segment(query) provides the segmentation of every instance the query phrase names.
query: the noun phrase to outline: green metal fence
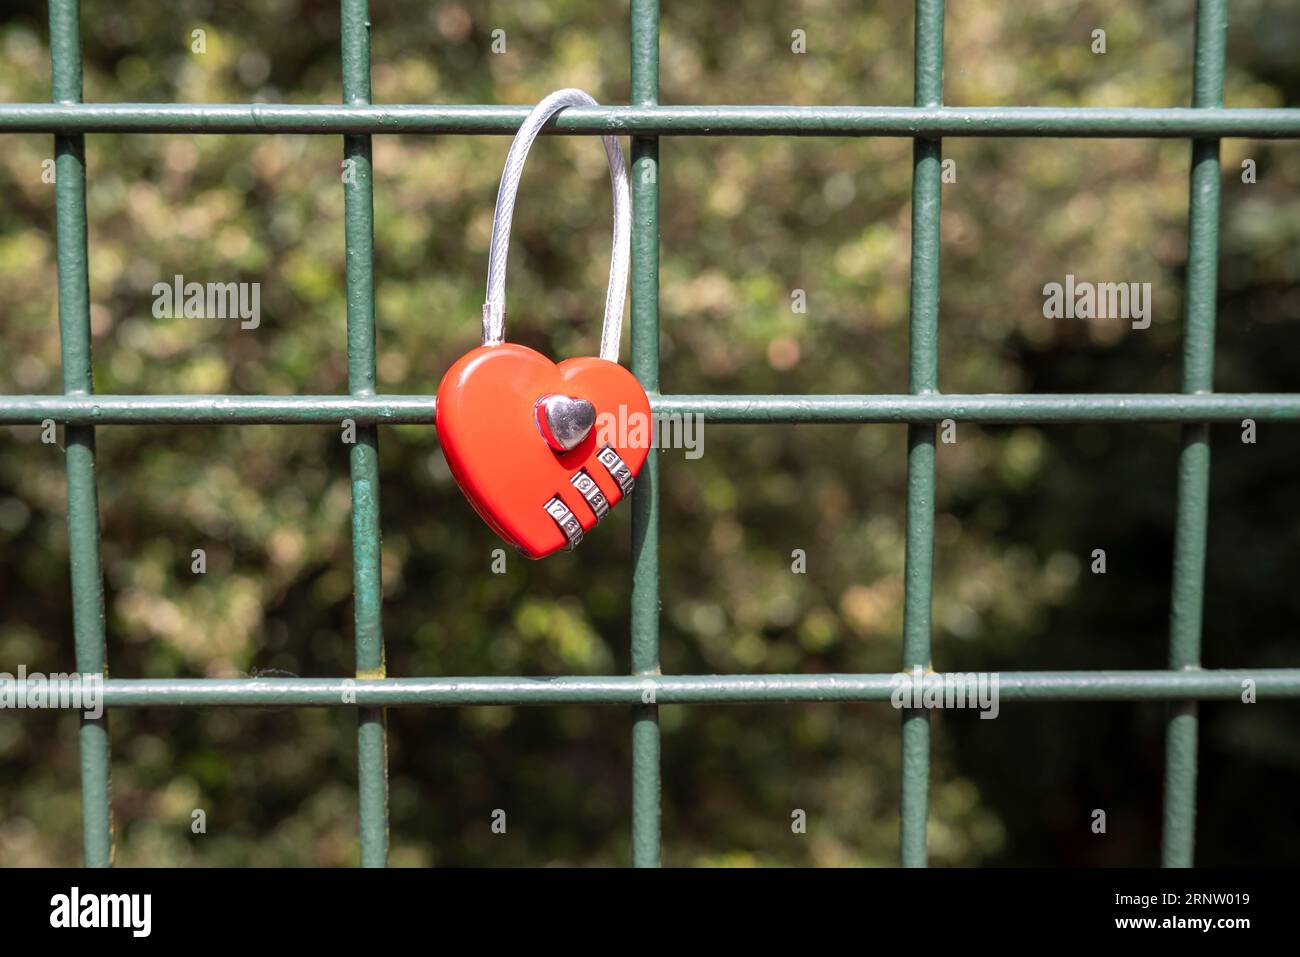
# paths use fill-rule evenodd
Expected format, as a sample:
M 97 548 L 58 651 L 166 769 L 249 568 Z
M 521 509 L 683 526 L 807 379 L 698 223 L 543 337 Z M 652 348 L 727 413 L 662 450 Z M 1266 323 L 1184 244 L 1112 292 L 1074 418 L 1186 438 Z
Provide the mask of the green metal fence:
M 1182 422 L 1168 669 L 1159 671 L 1002 673 L 1000 691 L 1007 701 L 1168 700 L 1162 862 L 1187 867 L 1193 860 L 1198 727 L 1197 700 L 1237 698 L 1248 679 L 1262 698 L 1300 698 L 1300 669 L 1204 670 L 1199 665 L 1208 508 L 1210 423 L 1242 420 L 1300 421 L 1300 394 L 1212 395 L 1221 137 L 1300 138 L 1300 110 L 1222 108 L 1227 0 L 1196 0 L 1193 107 L 1171 109 L 950 108 L 942 106 L 944 0 L 916 0 L 914 107 L 771 107 L 658 105 L 658 0 L 631 0 L 631 105 L 569 108 L 553 124 L 555 133 L 630 134 L 633 166 L 632 367 L 660 412 L 701 413 L 716 423 L 901 423 L 908 429 L 908 490 L 902 666 L 930 669 L 936 423 L 947 418 L 985 423 L 1103 421 Z M 604 704 L 631 709 L 633 864 L 654 867 L 661 858 L 659 705 L 708 703 L 889 700 L 892 688 L 889 674 L 662 676 L 659 667 L 659 461 L 650 456 L 633 497 L 631 676 L 534 678 L 386 678 L 381 612 L 377 425 L 434 422 L 434 398 L 376 393 L 371 135 L 389 133 L 512 134 L 529 110 L 526 106 L 371 106 L 368 0 L 342 0 L 343 106 L 126 104 L 82 104 L 78 0 L 50 0 L 53 104 L 0 104 L 0 131 L 55 133 L 58 288 L 64 395 L 0 397 L 0 423 L 64 422 L 76 665 L 84 673 L 105 673 L 105 618 L 95 477 L 95 426 L 119 423 L 359 423 L 351 457 L 356 679 L 105 680 L 107 708 L 229 706 L 356 707 L 358 717 L 361 864 L 385 865 L 388 839 L 385 708 L 403 706 Z M 355 173 L 345 184 L 348 396 L 99 396 L 93 395 L 87 266 L 84 133 L 112 132 L 341 134 Z M 797 396 L 660 395 L 659 390 L 659 142 L 662 135 L 902 136 L 913 138 L 910 394 Z M 1179 395 L 944 395 L 938 391 L 940 164 L 943 136 L 1172 137 L 1192 139 L 1183 388 Z M 931 733 L 926 709 L 902 711 L 901 863 L 925 865 Z M 80 738 L 85 863 L 105 867 L 112 859 L 107 717 L 82 722 Z

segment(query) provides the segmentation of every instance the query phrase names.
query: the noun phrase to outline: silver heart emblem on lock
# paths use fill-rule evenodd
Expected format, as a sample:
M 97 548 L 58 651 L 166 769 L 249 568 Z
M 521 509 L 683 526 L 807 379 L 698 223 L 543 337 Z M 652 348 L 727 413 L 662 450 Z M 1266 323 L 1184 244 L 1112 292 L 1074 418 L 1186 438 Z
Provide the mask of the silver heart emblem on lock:
M 535 405 L 535 418 L 540 432 L 550 447 L 558 453 L 568 452 L 577 447 L 587 437 L 595 423 L 596 412 L 594 406 L 590 401 L 561 394 L 549 394 L 538 399 Z

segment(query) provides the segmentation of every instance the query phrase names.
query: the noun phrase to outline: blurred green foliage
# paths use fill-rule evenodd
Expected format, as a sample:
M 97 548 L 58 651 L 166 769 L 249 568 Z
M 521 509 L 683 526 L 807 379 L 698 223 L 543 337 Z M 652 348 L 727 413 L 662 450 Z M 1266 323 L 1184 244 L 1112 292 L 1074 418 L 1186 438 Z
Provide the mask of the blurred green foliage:
M 340 393 L 345 391 L 341 139 L 335 136 L 98 135 L 87 138 L 90 271 L 96 390 L 107 393 Z M 683 138 L 662 141 L 662 351 L 664 392 L 889 393 L 906 391 L 910 149 L 907 139 Z M 348 456 L 332 427 L 101 428 L 99 481 L 113 676 L 348 675 L 352 666 Z M 1176 391 L 1179 379 L 1189 148 L 1185 142 L 949 139 L 957 181 L 944 186 L 940 386 L 950 392 Z M 905 436 L 898 426 L 707 426 L 704 458 L 663 453 L 663 662 L 665 672 L 889 672 L 900 662 Z M 1176 426 L 962 427 L 939 452 L 934 663 L 941 669 L 1157 668 L 1165 664 L 1177 431 Z M 603 674 L 628 669 L 628 510 L 620 510 L 574 554 L 489 573 L 495 539 L 462 499 L 427 426 L 381 429 L 384 618 L 390 676 Z M 344 865 L 356 860 L 355 716 L 346 711 L 145 711 L 111 715 L 117 859 L 122 864 Z M 889 864 L 897 859 L 898 715 L 886 706 L 664 707 L 664 858 L 669 864 Z M 396 864 L 622 863 L 629 857 L 630 719 L 624 711 L 574 708 L 391 711 L 392 861 Z M 935 716 L 930 841 L 935 864 L 1151 864 L 1159 841 L 1164 706 L 1122 703 L 1006 705 L 995 723 L 957 712 Z M 493 201 L 507 137 L 385 136 L 374 139 L 379 390 L 431 394 L 446 366 L 476 341 Z M 85 0 L 82 21 L 87 101 L 339 102 L 338 5 L 320 0 Z M 1042 0 L 1034 4 L 950 3 L 944 97 L 956 105 L 1183 106 L 1191 96 L 1192 1 Z M 911 99 L 912 5 L 826 0 L 663 5 L 663 103 L 907 104 Z M 627 4 L 373 0 L 374 100 L 384 103 L 531 103 L 560 86 L 581 86 L 604 103 L 628 100 Z M 1206 666 L 1296 665 L 1300 550 L 1295 427 L 1261 424 L 1257 445 L 1216 429 L 1205 631 Z M 1293 142 L 1225 141 L 1218 387 L 1228 392 L 1300 389 L 1300 167 Z M 604 156 L 587 137 L 555 137 L 533 151 L 513 231 L 510 336 L 557 356 L 594 352 L 609 258 Z M 62 455 L 31 428 L 0 429 L 0 670 L 72 668 Z M 1300 863 L 1292 794 L 1300 787 L 1300 704 L 1204 707 L 1198 836 L 1202 863 Z M 0 160 L 0 392 L 51 393 L 59 390 L 52 189 L 41 176 L 50 136 L 4 135 Z M 0 714 L 0 864 L 75 864 L 80 840 L 75 716 Z M 1232 3 L 1226 104 L 1294 107 L 1300 97 L 1300 15 L 1284 0 Z M 1153 283 L 1154 325 L 1043 319 L 1042 286 L 1065 277 Z M 0 24 L 0 101 L 48 100 L 49 62 L 44 3 L 10 0 Z M 180 272 L 187 280 L 261 282 L 262 326 L 153 317 L 151 286 Z M 1107 809 L 1109 834 L 1090 833 L 1091 809 Z M 191 549 L 207 549 L 207 575 L 190 574 Z M 791 809 L 808 811 L 808 835 L 791 834 Z M 1089 555 L 1107 549 L 1108 574 L 1089 574 Z M 496 807 L 509 812 L 508 836 L 488 828 Z M 192 809 L 206 809 L 208 833 L 190 834 Z M 1089 51 L 1096 27 L 1107 29 L 1107 54 Z M 807 575 L 791 574 L 793 549 L 806 550 Z M 807 54 L 790 52 L 794 28 L 807 31 Z M 1258 163 L 1258 183 L 1240 182 L 1245 158 Z M 506 30 L 507 52 L 491 53 L 492 30 Z M 206 30 L 206 53 L 191 53 L 192 30 Z

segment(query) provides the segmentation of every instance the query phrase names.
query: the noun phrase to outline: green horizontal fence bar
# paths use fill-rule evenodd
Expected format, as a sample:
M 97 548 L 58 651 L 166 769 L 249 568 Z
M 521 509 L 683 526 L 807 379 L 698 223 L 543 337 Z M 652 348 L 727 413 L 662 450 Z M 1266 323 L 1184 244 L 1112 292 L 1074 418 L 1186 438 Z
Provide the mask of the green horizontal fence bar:
M 1282 423 L 1300 422 L 1300 394 L 1155 394 L 1035 395 L 981 394 L 880 395 L 651 395 L 651 406 L 657 415 L 702 415 L 708 424 L 821 423 L 934 423 L 945 419 L 992 424 L 1046 424 L 1095 421 L 1143 423 L 1178 422 L 1239 422 L 1245 418 Z M 335 424 L 348 417 L 359 423 L 433 425 L 436 405 L 432 395 L 309 396 L 151 395 L 0 395 L 0 424 L 38 424 L 47 419 L 70 424 Z
M 502 677 L 448 677 L 394 678 L 366 681 L 343 678 L 172 679 L 108 679 L 101 690 L 106 707 L 356 707 L 603 704 L 639 706 L 650 689 L 660 705 L 717 705 L 750 703 L 889 702 L 901 680 L 896 674 L 734 675 Z M 1186 671 L 999 672 L 998 704 L 1011 702 L 1240 700 L 1245 682 L 1253 682 L 1258 703 L 1300 698 L 1300 669 L 1263 668 Z M 955 677 L 935 673 L 936 680 Z
M 1300 137 L 1300 110 L 1284 108 L 1206 110 L 1177 108 L 952 107 L 659 105 L 569 107 L 549 126 L 553 132 L 578 134 L 683 135 L 871 136 L 1161 138 L 1222 137 L 1284 139 Z M 388 133 L 513 135 L 532 107 L 500 105 L 358 105 L 104 103 L 82 104 L 0 104 L 0 132 L 34 132 L 383 134 Z
M 56 255 L 58 279 L 58 310 L 63 387 L 70 396 L 81 398 L 93 393 L 88 267 L 84 137 L 72 133 L 55 135 Z M 94 429 L 83 425 L 70 425 L 65 433 L 68 520 L 73 636 L 77 668 L 83 673 L 106 672 L 105 604 L 101 560 Z M 113 859 L 113 836 L 110 788 L 110 748 L 107 716 L 82 719 L 79 734 L 84 863 L 89 867 L 109 867 Z M 53 98 L 65 104 L 81 100 L 82 80 L 78 0 L 51 0 L 49 9 Z

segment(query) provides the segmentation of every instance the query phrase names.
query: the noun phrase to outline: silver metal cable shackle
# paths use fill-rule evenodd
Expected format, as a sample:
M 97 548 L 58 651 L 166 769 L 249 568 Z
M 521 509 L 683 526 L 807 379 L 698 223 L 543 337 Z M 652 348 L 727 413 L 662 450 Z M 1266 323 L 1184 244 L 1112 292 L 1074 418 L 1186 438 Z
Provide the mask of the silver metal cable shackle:
M 526 158 L 534 139 L 553 115 L 568 106 L 598 105 L 597 101 L 582 90 L 567 88 L 550 94 L 538 103 L 523 122 L 508 152 L 499 188 L 493 220 L 485 304 L 483 308 L 483 345 L 502 343 L 505 336 L 505 285 L 509 238 L 515 202 Z M 613 200 L 614 225 L 610 272 L 601 337 L 600 357 L 617 363 L 620 349 L 622 315 L 628 280 L 631 223 L 630 186 L 622 152 L 614 135 L 603 135 L 602 139 L 609 163 Z

